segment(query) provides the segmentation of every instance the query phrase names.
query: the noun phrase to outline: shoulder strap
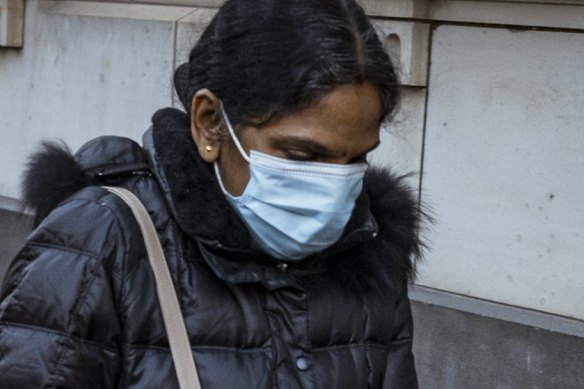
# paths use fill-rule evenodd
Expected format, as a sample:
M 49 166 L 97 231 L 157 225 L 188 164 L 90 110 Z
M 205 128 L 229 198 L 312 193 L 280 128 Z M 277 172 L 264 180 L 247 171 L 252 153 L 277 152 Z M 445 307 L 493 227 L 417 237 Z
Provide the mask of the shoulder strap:
M 158 297 L 168 337 L 175 368 L 179 383 L 180 389 L 197 389 L 201 388 L 187 333 L 175 290 L 164 254 L 156 230 L 148 213 L 139 199 L 131 192 L 121 187 L 102 187 L 121 198 L 131 209 L 140 227 L 144 240 L 150 263 L 154 273 Z

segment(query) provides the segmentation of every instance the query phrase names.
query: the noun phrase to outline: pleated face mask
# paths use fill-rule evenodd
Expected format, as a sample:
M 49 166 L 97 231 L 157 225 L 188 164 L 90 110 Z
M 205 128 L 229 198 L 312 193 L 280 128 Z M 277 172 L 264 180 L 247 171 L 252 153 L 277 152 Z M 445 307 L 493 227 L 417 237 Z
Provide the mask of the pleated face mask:
M 222 108 L 223 117 L 232 138 L 243 158 L 249 163 L 250 179 L 241 196 L 233 196 L 224 188 L 217 163 L 214 166 L 216 176 L 224 194 L 246 225 L 257 245 L 267 254 L 278 259 L 287 260 L 299 260 L 325 249 L 335 243 L 340 237 L 352 213 L 357 198 L 361 193 L 364 175 L 368 167 L 367 163 L 337 164 L 288 160 L 251 150 L 249 157 L 241 145 L 227 116 Z

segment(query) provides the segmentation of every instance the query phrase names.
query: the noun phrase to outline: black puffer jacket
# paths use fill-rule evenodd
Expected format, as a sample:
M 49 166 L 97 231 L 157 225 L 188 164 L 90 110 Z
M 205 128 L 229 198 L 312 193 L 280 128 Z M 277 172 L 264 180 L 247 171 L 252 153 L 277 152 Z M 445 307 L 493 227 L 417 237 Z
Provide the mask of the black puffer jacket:
M 73 157 L 51 146 L 33 158 L 26 180 L 26 195 L 42 220 L 10 267 L 4 287 L 0 309 L 0 388 L 148 388 L 165 389 L 178 388 L 157 300 L 153 277 L 137 225 L 125 203 L 98 186 L 104 184 L 124 186 L 134 192 L 144 203 L 153 218 L 166 253 L 186 323 L 203 388 L 348 388 L 417 388 L 412 350 L 412 322 L 406 284 L 413 270 L 413 260 L 419 253 L 418 229 L 419 210 L 411 194 L 399 179 L 375 169 L 367 175 L 365 189 L 340 242 L 320 254 L 284 268 L 274 260 L 251 249 L 248 233 L 219 190 L 211 168 L 200 160 L 190 137 L 188 117 L 180 111 L 165 108 L 154 116 L 152 129 L 146 134 L 144 149 L 126 138 L 106 137 L 89 142 Z

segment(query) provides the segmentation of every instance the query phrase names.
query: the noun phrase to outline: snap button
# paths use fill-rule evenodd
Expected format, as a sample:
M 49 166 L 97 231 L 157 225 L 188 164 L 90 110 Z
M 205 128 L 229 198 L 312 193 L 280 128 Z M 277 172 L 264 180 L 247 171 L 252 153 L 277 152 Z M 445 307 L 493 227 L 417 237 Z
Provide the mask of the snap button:
M 304 371 L 308 370 L 310 366 L 309 367 L 309 362 L 307 358 L 302 357 L 298 357 L 296 361 L 296 365 L 299 370 Z
M 277 267 L 280 271 L 285 272 L 288 268 L 288 264 L 283 262 L 281 262 L 277 264 Z

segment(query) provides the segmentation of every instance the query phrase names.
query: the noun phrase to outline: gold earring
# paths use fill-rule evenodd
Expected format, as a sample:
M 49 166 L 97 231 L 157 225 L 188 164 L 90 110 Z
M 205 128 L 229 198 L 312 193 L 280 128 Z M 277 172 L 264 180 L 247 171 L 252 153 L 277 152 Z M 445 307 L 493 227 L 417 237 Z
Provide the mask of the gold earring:
M 205 145 L 205 151 L 208 152 L 208 153 L 213 151 L 213 147 L 211 145 L 207 145 L 206 147 Z

